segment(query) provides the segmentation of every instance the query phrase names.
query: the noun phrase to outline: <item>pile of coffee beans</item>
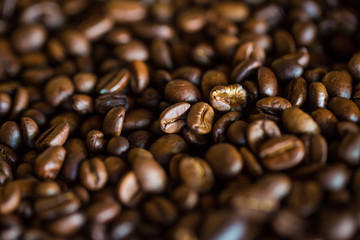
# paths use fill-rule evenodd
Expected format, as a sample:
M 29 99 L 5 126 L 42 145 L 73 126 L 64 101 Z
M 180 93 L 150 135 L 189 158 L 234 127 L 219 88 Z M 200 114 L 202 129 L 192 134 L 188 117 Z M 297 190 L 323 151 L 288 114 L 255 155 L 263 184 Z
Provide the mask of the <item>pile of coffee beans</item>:
M 360 2 L 355 0 L 65 0 L 1 0 L 0 5 L 0 240 L 139 240 L 143 239 L 156 240 L 341 240 L 360 239 L 360 50 Z

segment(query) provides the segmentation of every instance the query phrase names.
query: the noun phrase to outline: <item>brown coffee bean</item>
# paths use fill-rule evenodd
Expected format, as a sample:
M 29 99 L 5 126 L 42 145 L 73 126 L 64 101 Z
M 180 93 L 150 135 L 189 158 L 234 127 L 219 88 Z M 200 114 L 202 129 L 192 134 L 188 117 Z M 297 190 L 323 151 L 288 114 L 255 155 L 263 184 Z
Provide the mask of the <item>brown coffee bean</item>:
M 122 70 L 114 70 L 110 72 L 104 76 L 100 79 L 99 80 L 96 86 L 96 90 L 101 94 L 105 94 L 110 93 L 117 92 L 121 90 L 125 87 L 126 87 L 128 83 L 130 78 L 130 74 L 128 70 L 124 69 L 120 69 Z
M 80 72 L 81 73 L 76 73 L 73 78 L 74 85 L 76 90 L 82 93 L 90 93 L 94 90 L 97 79 L 97 77 L 93 74 L 92 73 Z
M 360 127 L 355 123 L 350 121 L 339 121 L 337 125 L 337 131 L 340 137 L 342 138 L 349 134 L 354 133 L 358 133 L 360 131 Z
M 297 107 L 301 107 L 305 102 L 307 98 L 307 85 L 306 81 L 303 78 L 299 77 L 301 78 L 297 78 L 289 82 L 286 88 L 287 95 L 286 97 L 292 105 L 292 106 Z
M 142 61 L 146 61 L 149 57 L 149 53 L 147 47 L 142 42 L 137 40 L 134 40 L 127 43 L 123 44 L 122 44 L 115 48 L 114 51 L 115 55 L 122 61 L 131 62 L 137 60 Z
M 241 147 L 240 149 L 240 153 L 242 157 L 244 164 L 244 170 L 254 176 L 260 176 L 263 174 L 263 170 L 261 165 L 259 163 L 255 157 L 250 151 L 250 150 L 245 147 Z
M 344 164 L 340 163 L 336 163 L 334 164 L 328 165 L 323 168 L 318 172 L 316 176 L 319 182 L 324 189 L 330 191 L 336 191 L 345 188 L 349 180 L 350 176 L 350 170 Z
M 117 217 L 120 213 L 121 212 L 121 208 L 119 204 L 113 201 L 103 202 L 98 201 L 91 204 L 86 210 L 87 216 L 89 217 L 90 221 L 93 221 L 99 223 L 105 223 L 110 221 Z
M 131 72 L 130 79 L 130 84 L 131 88 L 134 93 L 141 93 L 149 84 L 149 73 L 148 66 L 142 61 L 133 61 L 130 66 L 130 74 Z
M 84 213 L 76 212 L 59 218 L 46 224 L 46 228 L 52 233 L 57 235 L 66 237 L 67 236 L 71 236 L 78 232 L 85 223 L 86 221 L 86 217 Z
M 207 162 L 200 158 L 192 157 L 184 157 L 179 160 L 178 166 L 178 172 L 180 180 L 186 185 L 190 187 L 195 189 L 200 192 L 205 192 L 211 189 L 211 188 L 214 183 L 214 179 L 212 171 L 210 167 Z
M 83 33 L 77 30 L 73 29 L 66 29 L 60 32 L 60 39 L 68 53 L 72 55 L 79 56 L 87 56 L 89 55 L 91 50 L 91 46 L 89 41 Z
M 12 110 L 11 110 L 9 118 L 12 119 L 16 118 L 19 114 L 27 108 L 29 104 L 29 93 L 27 89 L 22 87 L 20 87 L 16 90 L 12 103 Z
M 85 114 L 92 113 L 93 111 L 93 100 L 90 96 L 83 94 L 76 94 L 72 96 L 72 109 L 77 112 L 81 114 Z
M 89 160 L 86 160 L 82 162 L 80 169 L 79 175 L 81 183 L 89 190 L 92 191 L 97 191 L 103 188 L 105 185 L 108 179 L 108 175 L 104 162 L 99 158 L 96 157 Z
M 47 101 L 51 106 L 56 107 L 58 106 L 72 95 L 74 91 L 74 86 L 69 78 L 64 76 L 53 77 L 46 85 L 45 88 L 45 97 Z
M 217 110 L 220 111 L 240 111 L 245 108 L 246 104 L 247 94 L 245 90 L 241 85 L 237 84 L 233 84 L 233 85 L 222 86 L 222 85 L 217 86 L 212 89 L 209 96 L 211 105 Z
M 284 110 L 282 116 L 282 121 L 285 128 L 288 132 L 295 134 L 315 134 L 320 132 L 320 129 L 317 123 L 313 120 L 311 116 L 304 112 L 300 109 L 296 107 L 292 107 Z
M 165 98 L 171 102 L 175 103 L 180 102 L 188 102 L 190 103 L 199 101 L 201 97 L 198 89 L 195 85 L 188 81 L 184 80 L 173 80 L 166 84 L 164 95 L 165 93 Z
M 239 2 L 219 2 L 215 7 L 215 9 L 216 13 L 225 18 L 229 20 L 229 21 L 240 22 L 244 21 L 248 16 L 249 14 L 249 10 L 248 6 L 243 3 Z
M 105 114 L 113 108 L 118 107 L 124 107 L 126 111 L 129 107 L 129 101 L 126 95 L 121 94 L 116 92 L 112 93 L 106 94 L 100 96 L 95 99 L 95 110 L 101 114 Z
M 223 58 L 227 59 L 231 59 L 233 55 L 233 54 L 238 46 L 239 42 L 237 37 L 230 34 L 220 34 L 216 36 L 216 37 L 214 45 L 215 45 L 215 48 Z
M 99 13 L 101 14 L 96 14 L 87 16 L 79 25 L 78 27 L 80 31 L 84 34 L 86 38 L 92 41 L 98 39 L 112 29 L 114 24 L 113 20 L 110 16 L 103 14 Z
M 149 128 L 153 120 L 154 116 L 152 112 L 146 109 L 144 109 L 138 108 L 127 112 L 123 123 L 123 130 L 126 131 L 131 131 Z
M 153 155 L 156 160 L 162 165 L 167 165 L 169 161 L 172 156 L 178 153 L 182 153 L 187 152 L 188 148 L 188 146 L 184 139 L 180 136 L 176 134 L 168 134 L 170 135 L 165 135 L 156 140 L 151 146 L 149 150 Z
M 186 114 L 191 105 L 188 103 L 184 102 L 181 102 L 174 104 L 165 109 L 160 115 L 160 123 L 161 129 L 163 132 L 171 134 L 172 133 L 176 133 L 180 131 L 186 124 Z
M 0 116 L 3 117 L 7 115 L 10 111 L 12 103 L 12 99 L 11 98 L 8 94 L 4 93 L 0 93 Z
M 352 93 L 352 80 L 351 76 L 348 72 L 344 71 L 332 71 L 328 73 L 327 73 L 322 80 L 322 82 L 325 86 L 328 93 L 330 97 L 335 97 L 337 96 L 346 98 L 350 98 Z
M 54 196 L 61 193 L 61 190 L 59 185 L 54 181 L 44 181 L 46 182 L 41 182 L 36 186 L 35 190 L 35 194 L 37 197 L 41 197 Z
M 202 73 L 200 69 L 196 67 L 191 67 L 186 66 L 178 68 L 177 69 L 173 71 L 171 75 L 172 79 L 183 79 L 188 81 L 192 83 L 197 86 L 201 85 L 200 84 L 201 79 L 201 75 Z
M 257 153 L 260 146 L 267 140 L 275 137 L 279 137 L 281 136 L 281 132 L 279 128 L 276 124 L 276 123 L 270 120 L 265 119 L 263 120 L 256 120 L 250 123 L 247 129 L 247 141 L 251 150 L 255 153 Z
M 258 71 L 257 80 L 259 86 L 259 90 L 262 96 L 269 97 L 273 97 L 277 95 L 278 91 L 278 85 L 276 77 L 272 70 L 266 67 L 260 67 Z
M 187 127 L 196 133 L 201 135 L 204 134 L 210 133 L 212 128 L 213 121 L 214 115 L 214 111 L 212 107 L 208 104 L 204 102 L 198 102 L 191 107 L 188 114 L 187 121 Z
M 201 81 L 201 88 L 203 96 L 208 99 L 210 94 L 210 91 L 215 87 L 219 85 L 227 85 L 228 83 L 228 81 L 226 75 L 220 71 L 210 70 L 205 73 Z
M 66 152 L 65 148 L 58 146 L 54 146 L 48 148 L 37 157 L 35 161 L 34 170 L 35 172 L 40 178 L 45 179 L 55 179 L 57 176 L 63 164 L 63 162 L 65 158 Z
M 358 107 L 353 101 L 346 98 L 340 97 L 333 97 L 329 102 L 329 108 L 339 119 L 351 121 L 356 122 L 358 122 L 360 117 L 360 111 Z
M 14 46 L 15 49 L 20 52 L 29 52 L 40 49 L 45 42 L 47 35 L 45 28 L 42 25 L 38 24 L 25 24 L 15 29 L 12 35 L 12 39 Z
M 135 158 L 132 162 L 133 167 L 134 171 L 142 190 L 149 193 L 159 193 L 165 191 L 167 177 L 165 172 L 161 165 L 151 158 Z
M 112 155 L 119 156 L 126 152 L 129 148 L 130 147 L 129 142 L 127 139 L 121 136 L 115 136 L 117 137 L 113 137 L 108 141 L 107 146 L 107 153 Z
M 198 193 L 193 189 L 185 185 L 182 185 L 178 187 L 172 192 L 172 199 L 177 205 L 180 209 L 186 210 L 190 210 L 194 208 L 197 205 L 198 201 Z
M 116 188 L 116 194 L 121 203 L 125 205 L 126 206 L 134 206 L 140 201 L 143 196 L 143 194 L 141 191 L 141 189 L 136 177 L 135 173 L 132 171 L 130 171 L 124 175 L 120 180 Z
M 62 146 L 66 141 L 68 137 L 70 129 L 70 124 L 65 122 L 54 125 L 39 136 L 35 142 L 35 148 L 39 150 L 46 149 L 44 148 L 55 146 Z
M 92 153 L 98 153 L 102 152 L 105 148 L 106 144 L 106 139 L 105 141 L 103 132 L 96 130 L 90 130 L 86 137 L 86 146 L 88 151 Z
M 329 98 L 325 85 L 320 82 L 314 82 L 310 84 L 309 89 L 309 99 L 311 108 L 315 110 L 319 108 L 325 108 L 327 105 Z
M 20 190 L 18 186 L 13 182 L 9 182 L 3 185 L 0 185 L 0 197 L 1 195 L 0 202 L 0 213 L 1 215 L 5 215 L 10 213 L 17 209 L 20 203 L 21 198 L 20 194 Z
M 355 217 L 353 213 L 347 210 L 329 209 L 324 210 L 326 211 L 321 212 L 320 216 L 319 225 L 319 229 L 325 238 L 330 240 L 343 239 L 351 239 L 355 235 L 356 229 L 356 222 Z
M 169 69 L 173 68 L 173 63 L 169 47 L 165 41 L 160 39 L 156 39 L 152 41 L 150 48 L 150 53 L 152 57 L 154 64 L 160 68 L 165 69 Z
M 280 97 L 266 97 L 261 99 L 256 103 L 256 107 L 258 111 L 271 114 L 281 114 L 284 110 L 292 107 L 292 105 L 287 99 Z
M 299 164 L 303 159 L 305 155 L 305 149 L 303 143 L 299 139 L 294 136 L 290 135 L 283 135 L 283 136 L 276 138 L 271 139 L 262 144 L 259 151 L 259 157 L 263 159 L 263 164 L 268 168 L 272 170 L 282 170 L 286 169 L 291 168 Z
M 125 109 L 122 107 L 117 107 L 112 109 L 106 114 L 106 115 L 103 122 L 103 130 L 106 136 L 120 136 L 122 129 L 125 116 Z
M 126 172 L 128 172 L 129 168 L 128 166 L 122 158 L 113 156 L 108 156 L 104 161 L 109 177 L 109 182 L 113 183 L 117 183 L 120 179 L 121 177 L 125 175 Z
M 261 67 L 262 63 L 258 60 L 254 59 L 249 59 L 241 62 L 235 67 L 231 74 L 231 79 L 233 83 L 240 83 L 247 77 L 255 73 L 258 68 Z
M 27 117 L 23 117 L 22 119 L 21 117 L 21 125 L 23 140 L 26 147 L 31 149 L 32 148 L 33 148 L 35 141 L 39 133 L 39 128 L 36 122 L 31 118 Z
M 192 58 L 195 63 L 201 66 L 207 66 L 207 67 L 213 64 L 215 60 L 216 56 L 215 50 L 212 45 L 205 43 L 198 43 L 200 44 L 195 45 L 192 50 L 191 53 Z
M 6 181 L 12 180 L 13 178 L 13 176 L 11 168 L 9 164 L 5 160 L 1 159 L 0 160 L 0 185 L 4 185 Z
M 338 122 L 337 118 L 336 117 L 332 112 L 327 109 L 319 109 L 311 113 L 312 116 L 315 121 L 319 126 L 323 135 L 331 138 L 335 136 L 336 132 L 336 126 Z
M 223 142 L 225 139 L 226 135 L 225 135 L 228 128 L 231 124 L 232 123 L 240 119 L 241 118 L 241 114 L 238 112 L 229 112 L 225 114 L 220 118 L 215 123 L 213 127 L 212 134 L 212 140 L 216 143 Z
M 151 199 L 144 203 L 144 212 L 148 219 L 162 225 L 169 225 L 175 221 L 177 217 L 177 210 L 173 203 L 169 200 L 163 197 L 155 197 Z
M 357 165 L 359 163 L 360 159 L 360 147 L 359 149 L 360 134 L 358 133 L 353 133 L 345 136 L 342 140 L 338 148 L 338 155 L 340 160 L 344 161 L 349 164 L 353 165 Z
M 205 158 L 209 163 L 213 170 L 215 174 L 221 177 L 232 177 L 238 174 L 242 170 L 243 166 L 243 160 L 240 154 L 233 145 L 226 143 L 220 143 L 215 145 L 214 145 L 208 149 L 206 153 Z
M 291 34 L 287 31 L 280 29 L 279 29 L 274 32 L 274 37 L 273 35 L 274 41 L 274 45 L 276 52 L 278 56 L 281 56 L 292 53 L 293 52 L 296 50 L 296 45 L 294 40 Z
M 348 67 L 350 72 L 355 79 L 359 80 L 360 78 L 360 68 L 359 70 L 360 62 L 360 55 L 359 53 L 355 53 L 351 58 L 348 63 Z
M 294 23 L 292 27 L 292 31 L 294 35 L 294 38 L 299 46 L 308 46 L 312 44 L 315 40 L 317 35 L 317 26 L 311 21 L 298 21 Z
M 13 149 L 14 150 L 19 150 L 20 147 L 22 143 L 21 138 L 21 131 L 20 127 L 16 122 L 12 121 L 7 121 L 1 125 L 0 130 L 0 143 L 1 143 Z
M 254 59 L 259 61 L 263 64 L 265 62 L 266 54 L 264 49 L 255 42 L 249 41 L 250 42 L 241 43 L 237 49 L 233 58 L 233 66 L 235 66 L 245 60 Z M 233 50 L 232 53 L 234 52 Z
M 141 2 L 139 2 L 125 1 L 121 3 L 116 1 L 110 1 L 105 5 L 107 13 L 118 22 L 121 23 L 132 22 L 141 20 L 146 17 L 147 12 L 146 9 L 146 5 Z

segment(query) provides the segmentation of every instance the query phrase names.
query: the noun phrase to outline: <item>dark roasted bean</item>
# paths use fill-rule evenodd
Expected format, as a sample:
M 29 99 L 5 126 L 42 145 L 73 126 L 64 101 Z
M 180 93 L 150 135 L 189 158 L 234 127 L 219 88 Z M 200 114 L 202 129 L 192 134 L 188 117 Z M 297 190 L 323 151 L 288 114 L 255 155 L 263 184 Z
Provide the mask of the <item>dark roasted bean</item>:
M 198 102 L 190 108 L 187 119 L 187 124 L 188 128 L 194 131 L 195 133 L 200 134 L 207 134 L 211 132 L 213 121 L 214 115 L 214 111 L 212 107 L 208 104 L 204 102 Z
M 180 102 L 187 102 L 191 103 L 196 102 L 200 100 L 200 93 L 198 89 L 195 85 L 188 81 L 184 80 L 174 80 L 167 83 L 164 93 L 166 99 L 173 103 Z
M 48 148 L 43 152 L 36 158 L 34 167 L 35 171 L 35 172 L 40 178 L 45 179 L 55 179 L 57 176 L 63 164 L 64 159 L 65 159 L 66 152 L 65 148 L 58 146 L 54 146 Z
M 35 148 L 40 149 L 38 150 L 44 149 L 51 146 L 62 146 L 66 141 L 68 137 L 70 129 L 70 124 L 65 122 L 54 125 L 43 133 L 38 137 L 35 143 Z
M 340 97 L 333 97 L 330 101 L 328 105 L 329 105 L 329 109 L 340 119 L 342 120 L 346 120 L 356 122 L 358 122 L 360 117 L 360 111 L 357 105 L 352 101 L 346 98 Z
M 247 141 L 249 145 L 251 150 L 255 153 L 256 153 L 262 143 L 263 143 L 267 140 L 272 138 L 281 136 L 281 133 L 279 128 L 276 124 L 276 123 L 270 120 L 257 120 L 250 123 L 247 129 Z
M 122 107 L 118 107 L 111 109 L 106 115 L 103 122 L 103 130 L 105 135 L 112 136 L 120 136 L 122 129 L 125 116 L 125 109 Z
M 214 87 L 211 91 L 209 96 L 211 105 L 217 110 L 220 111 L 240 111 L 244 109 L 246 105 L 247 95 L 246 91 L 245 90 L 241 85 L 237 84 L 232 84 L 234 85 L 221 86 L 221 85 Z
M 104 76 L 100 79 L 99 80 L 96 86 L 96 89 L 98 93 L 103 94 L 112 93 L 120 91 L 125 87 L 126 87 L 128 83 L 130 78 L 130 74 L 128 70 L 124 69 L 120 69 L 122 70 L 115 70 L 110 72 Z
M 306 133 L 313 134 L 319 133 L 320 129 L 316 122 L 311 118 L 311 116 L 304 112 L 300 109 L 296 107 L 292 107 L 292 108 L 285 109 L 282 115 L 282 121 L 285 128 L 291 133 L 298 134 L 302 134 Z
M 231 74 L 231 78 L 232 82 L 236 83 L 240 83 L 247 77 L 254 73 L 262 64 L 259 60 L 252 59 L 248 59 L 248 60 L 241 61 L 232 72 Z
M 286 89 L 287 92 L 286 97 L 292 105 L 292 106 L 297 107 L 301 107 L 305 102 L 307 98 L 307 85 L 306 81 L 303 78 L 299 77 L 301 78 L 297 78 L 289 82 Z
M 337 96 L 346 98 L 350 98 L 352 93 L 352 79 L 349 73 L 345 71 L 332 71 L 328 73 L 327 73 L 322 80 L 322 82 L 325 86 L 328 93 L 330 97 L 334 97 Z
M 104 162 L 99 158 L 93 158 L 89 160 L 85 160 L 81 165 L 79 175 L 81 181 L 84 186 L 88 189 L 92 191 L 97 191 L 103 188 L 105 185 L 108 179 L 108 175 Z
M 95 110 L 101 114 L 105 114 L 106 113 L 113 108 L 118 107 L 124 107 L 126 111 L 129 107 L 129 101 L 126 95 L 119 93 L 114 92 L 114 93 L 105 94 L 100 96 L 95 99 Z
M 172 105 L 167 108 L 161 113 L 160 118 L 160 126 L 162 131 L 170 134 L 179 132 L 186 124 L 186 114 L 191 105 L 188 103 L 184 102 L 180 102 Z
M 292 107 L 292 105 L 289 101 L 284 98 L 280 97 L 266 97 L 261 99 L 256 103 L 256 107 L 259 111 L 271 114 L 281 114 L 284 110 Z
M 277 95 L 278 91 L 278 85 L 276 77 L 272 70 L 266 67 L 260 67 L 258 71 L 257 81 L 258 81 L 259 88 L 260 94 L 266 97 L 272 97 Z
M 50 105 L 54 107 L 58 106 L 73 94 L 74 90 L 74 86 L 69 78 L 64 76 L 60 76 L 52 79 L 46 84 L 45 91 L 45 95 L 46 99 Z

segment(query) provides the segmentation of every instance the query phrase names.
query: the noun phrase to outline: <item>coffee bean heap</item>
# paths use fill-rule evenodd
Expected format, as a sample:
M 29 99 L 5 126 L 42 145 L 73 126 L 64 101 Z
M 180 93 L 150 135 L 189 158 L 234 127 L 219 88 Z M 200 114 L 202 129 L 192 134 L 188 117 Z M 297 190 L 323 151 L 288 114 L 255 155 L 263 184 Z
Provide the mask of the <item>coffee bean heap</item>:
M 0 4 L 0 240 L 86 240 L 138 240 L 142 239 L 197 240 L 347 240 L 360 238 L 360 53 L 356 52 L 360 43 L 359 13 L 360 5 L 357 0 L 217 0 L 103 0 L 2 0 Z

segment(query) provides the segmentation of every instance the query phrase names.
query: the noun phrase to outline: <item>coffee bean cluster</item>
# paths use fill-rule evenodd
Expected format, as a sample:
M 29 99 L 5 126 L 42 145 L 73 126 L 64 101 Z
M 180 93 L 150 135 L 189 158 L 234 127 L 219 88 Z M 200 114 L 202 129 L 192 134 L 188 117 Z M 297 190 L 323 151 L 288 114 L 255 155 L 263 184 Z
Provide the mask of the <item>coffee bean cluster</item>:
M 0 4 L 0 240 L 86 240 L 161 240 L 347 240 L 360 238 L 360 52 L 359 2 L 355 0 L 129 0 L 2 0 Z

